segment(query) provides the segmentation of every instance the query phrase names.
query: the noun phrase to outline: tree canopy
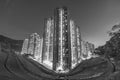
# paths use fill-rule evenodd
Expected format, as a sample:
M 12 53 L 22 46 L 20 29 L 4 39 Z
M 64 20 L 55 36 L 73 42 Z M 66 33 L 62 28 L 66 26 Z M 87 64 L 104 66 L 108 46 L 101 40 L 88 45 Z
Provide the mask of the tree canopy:
M 95 53 L 99 55 L 105 55 L 106 57 L 110 57 L 115 59 L 120 60 L 120 24 L 116 24 L 118 25 L 114 25 L 111 30 L 110 32 L 109 30 L 109 36 L 111 37 L 109 41 L 106 41 L 106 44 L 102 46 L 99 46 L 99 47 L 95 49 Z

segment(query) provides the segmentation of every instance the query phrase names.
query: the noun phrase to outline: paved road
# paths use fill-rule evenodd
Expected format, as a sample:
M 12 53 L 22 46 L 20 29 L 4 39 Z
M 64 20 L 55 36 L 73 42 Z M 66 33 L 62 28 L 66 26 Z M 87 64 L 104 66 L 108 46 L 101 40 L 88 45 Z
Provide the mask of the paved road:
M 32 60 L 25 57 L 26 56 L 17 55 L 13 53 L 1 52 L 0 55 L 0 80 L 54 80 L 61 79 L 65 80 L 63 79 L 70 80 L 105 80 L 102 78 L 106 78 L 105 77 L 110 75 L 113 70 L 113 67 L 111 63 L 104 59 L 100 58 L 96 58 L 84 61 L 80 64 L 74 69 L 69 72 L 71 73 L 63 74 L 58 74 L 53 71 L 48 69 L 36 62 Z

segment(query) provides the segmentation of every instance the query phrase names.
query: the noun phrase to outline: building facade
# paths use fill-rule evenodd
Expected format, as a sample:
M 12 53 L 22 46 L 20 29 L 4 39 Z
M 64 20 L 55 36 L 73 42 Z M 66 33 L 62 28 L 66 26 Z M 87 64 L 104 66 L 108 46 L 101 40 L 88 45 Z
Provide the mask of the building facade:
M 78 34 L 76 30 L 77 30 L 77 28 L 73 20 L 70 20 L 70 38 L 71 44 L 70 42 L 71 46 L 71 68 L 74 68 L 78 62 L 78 51 L 77 47 L 78 43 L 77 45 L 78 42 L 77 39 L 78 41 L 77 34 Z
M 43 36 L 43 47 L 42 58 L 42 62 L 45 64 L 50 64 L 48 66 L 52 68 L 53 68 L 53 41 L 54 27 L 54 19 L 52 17 L 45 20 L 45 26 L 44 31 L 45 29 Z
M 45 23 L 44 29 L 43 38 L 39 38 L 41 37 L 36 33 L 32 34 L 29 39 L 26 39 L 23 44 L 23 48 L 21 54 L 23 54 L 23 52 L 27 54 L 29 54 L 34 57 L 36 61 L 48 68 L 58 73 L 65 73 L 76 67 L 77 65 L 81 63 L 81 61 L 91 58 L 94 51 L 94 45 L 85 41 L 84 42 L 81 38 L 80 27 L 76 25 L 74 21 L 71 19 L 70 18 L 70 14 L 69 16 L 68 9 L 65 7 L 59 7 L 61 8 L 56 8 L 54 11 L 54 16 L 49 18 L 45 19 Z
M 55 49 L 53 50 L 55 50 L 53 54 L 54 54 L 54 58 L 52 59 L 54 59 L 54 63 L 55 65 L 53 69 L 55 69 L 57 71 L 62 71 L 60 72 L 64 71 L 68 71 L 70 67 L 69 62 L 70 64 L 70 57 L 69 44 L 70 40 L 69 42 L 69 34 L 70 36 L 69 32 L 69 28 L 68 21 L 69 21 L 68 16 L 68 12 L 66 7 L 62 7 L 64 8 L 59 8 L 55 9 L 54 20 L 55 23 L 53 24 L 55 24 L 54 29 L 54 34 L 55 32 L 54 36 L 54 40 L 55 38 L 54 43 Z
M 28 52 L 28 45 L 29 39 L 25 39 L 23 43 L 22 50 L 21 54 L 27 54 Z

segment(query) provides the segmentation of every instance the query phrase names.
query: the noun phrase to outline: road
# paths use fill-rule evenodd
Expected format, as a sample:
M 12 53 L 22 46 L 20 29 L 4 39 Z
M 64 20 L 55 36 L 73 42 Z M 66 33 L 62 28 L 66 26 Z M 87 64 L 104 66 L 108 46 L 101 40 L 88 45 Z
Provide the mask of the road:
M 57 79 L 66 80 L 105 80 L 106 77 L 110 75 L 113 71 L 113 67 L 111 63 L 107 60 L 102 58 L 95 58 L 88 60 L 84 61 L 75 68 L 68 73 L 66 74 L 60 74 L 56 73 L 53 71 L 46 68 L 35 61 L 33 61 L 33 60 L 17 54 L 5 52 L 1 52 L 0 55 L 0 80 L 59 80 Z

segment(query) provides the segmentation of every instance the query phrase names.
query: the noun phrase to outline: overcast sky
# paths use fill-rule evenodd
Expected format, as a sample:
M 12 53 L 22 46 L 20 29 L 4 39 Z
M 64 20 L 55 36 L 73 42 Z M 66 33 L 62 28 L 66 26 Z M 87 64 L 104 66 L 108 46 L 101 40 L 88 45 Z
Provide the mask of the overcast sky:
M 54 7 L 55 8 L 59 6 L 66 6 L 69 8 L 69 12 L 71 17 L 75 22 L 81 29 L 82 38 L 86 41 L 92 42 L 93 43 L 97 46 L 105 44 L 105 41 L 109 40 L 109 35 L 108 37 L 107 31 L 110 30 L 113 25 L 120 22 L 120 0 L 0 0 L 0 34 L 15 39 L 23 39 L 27 37 L 28 37 L 28 35 L 34 32 L 36 32 L 42 36 L 44 24 L 44 18 L 47 18 L 53 16 Z

